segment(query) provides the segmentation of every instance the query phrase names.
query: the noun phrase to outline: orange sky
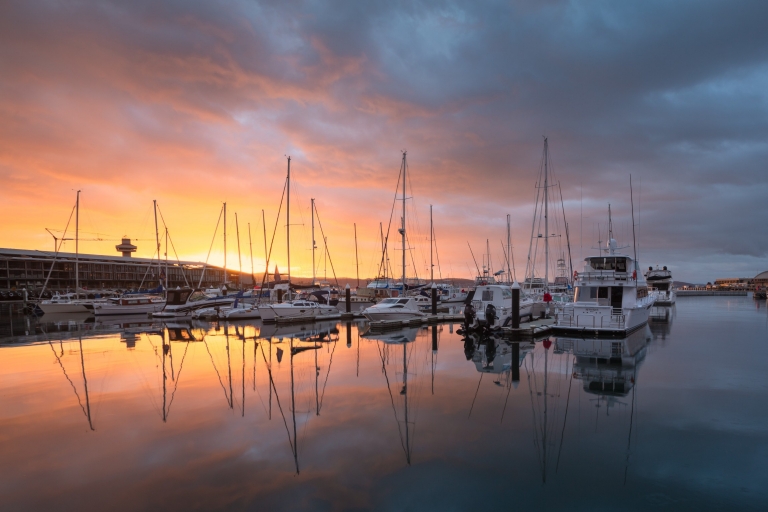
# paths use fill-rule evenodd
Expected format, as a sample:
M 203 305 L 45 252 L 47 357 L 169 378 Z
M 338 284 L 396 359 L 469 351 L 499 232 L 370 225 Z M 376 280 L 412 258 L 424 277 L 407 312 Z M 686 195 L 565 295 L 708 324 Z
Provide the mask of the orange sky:
M 256 270 L 264 267 L 262 208 L 271 233 L 285 176 L 286 155 L 293 158 L 292 237 L 292 274 L 310 276 L 309 201 L 316 198 L 337 272 L 352 277 L 355 272 L 353 224 L 357 223 L 361 276 L 374 276 L 380 256 L 379 222 L 388 222 L 402 150 L 408 150 L 413 200 L 409 238 L 422 248 L 414 256 L 416 272 L 424 278 L 428 263 L 428 210 L 433 203 L 442 276 L 471 277 L 476 273 L 466 242 L 470 241 L 480 264 L 486 238 L 490 241 L 494 269 L 500 268 L 507 213 L 511 214 L 515 263 L 521 276 L 528 246 L 544 134 L 549 138 L 556 179 L 563 189 L 575 266 L 605 232 L 608 202 L 612 204 L 620 243 L 631 242 L 629 174 L 635 179 L 640 263 L 670 265 L 678 278 L 705 282 L 719 275 L 753 275 L 766 266 L 767 238 L 750 236 L 764 227 L 766 117 L 756 105 L 764 105 L 764 61 L 762 16 L 745 9 L 732 24 L 698 26 L 687 19 L 681 32 L 677 12 L 624 12 L 620 5 L 578 13 L 536 4 L 477 6 L 378 5 L 365 9 L 232 2 L 225 7 L 204 3 L 48 3 L 43 6 L 11 1 L 0 5 L 0 247 L 51 250 L 54 241 L 44 228 L 63 229 L 78 189 L 82 191 L 82 252 L 110 254 L 123 234 L 137 240 L 139 256 L 152 256 L 152 199 L 159 201 L 180 258 L 204 260 L 222 202 L 229 204 L 229 266 L 237 269 L 234 212 L 239 215 L 242 247 L 247 247 L 247 224 L 251 222 Z M 273 260 L 286 271 L 283 228 L 279 229 Z M 223 264 L 222 243 L 218 241 L 210 262 Z M 607 21 L 627 19 L 632 31 Z M 244 250 L 243 269 L 250 270 L 249 254 Z M 110 241 L 91 242 L 95 232 Z M 716 12 L 696 19 L 721 19 Z

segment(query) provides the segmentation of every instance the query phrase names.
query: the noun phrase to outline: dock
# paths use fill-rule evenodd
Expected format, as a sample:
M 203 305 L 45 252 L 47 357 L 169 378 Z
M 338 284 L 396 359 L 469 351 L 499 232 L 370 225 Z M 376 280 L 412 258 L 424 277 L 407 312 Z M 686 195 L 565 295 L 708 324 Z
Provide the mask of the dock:
M 747 296 L 748 292 L 745 290 L 675 290 L 675 294 L 679 297 L 696 296 Z

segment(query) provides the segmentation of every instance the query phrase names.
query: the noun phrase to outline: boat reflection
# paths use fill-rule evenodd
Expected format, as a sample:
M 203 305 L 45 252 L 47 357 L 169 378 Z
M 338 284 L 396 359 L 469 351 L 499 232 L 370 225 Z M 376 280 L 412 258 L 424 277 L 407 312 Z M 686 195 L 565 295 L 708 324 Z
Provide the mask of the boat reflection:
M 654 340 L 666 341 L 666 337 L 670 335 L 673 321 L 676 311 L 676 305 L 670 306 L 653 306 L 649 313 L 649 326 Z
M 421 328 L 417 327 L 412 327 L 394 331 L 382 332 L 371 331 L 370 328 L 362 334 L 363 338 L 380 342 L 377 347 L 382 365 L 381 369 L 385 380 L 402 447 L 407 465 L 412 465 L 412 440 L 415 429 L 415 423 L 413 419 L 413 413 L 410 408 L 408 397 L 418 398 L 418 391 L 414 386 L 416 373 L 409 369 L 409 363 L 414 357 L 415 351 L 419 344 L 415 343 Z M 399 388 L 398 394 L 393 394 L 393 387 Z M 388 365 L 395 368 L 394 372 L 388 369 Z M 402 359 L 398 356 L 402 347 Z M 390 373 L 393 377 L 393 383 L 390 382 Z M 409 376 L 411 385 L 409 390 Z

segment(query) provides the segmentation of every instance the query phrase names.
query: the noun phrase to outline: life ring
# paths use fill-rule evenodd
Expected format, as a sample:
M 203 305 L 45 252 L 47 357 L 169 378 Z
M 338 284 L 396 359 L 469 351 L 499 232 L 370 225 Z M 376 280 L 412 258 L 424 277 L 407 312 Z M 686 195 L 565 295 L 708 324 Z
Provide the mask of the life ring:
M 637 271 L 635 270 L 632 275 L 632 279 L 635 280 L 637 279 Z
M 574 271 L 573 275 L 574 279 L 578 279 L 578 271 Z
M 452 298 L 456 298 L 456 293 L 453 293 Z

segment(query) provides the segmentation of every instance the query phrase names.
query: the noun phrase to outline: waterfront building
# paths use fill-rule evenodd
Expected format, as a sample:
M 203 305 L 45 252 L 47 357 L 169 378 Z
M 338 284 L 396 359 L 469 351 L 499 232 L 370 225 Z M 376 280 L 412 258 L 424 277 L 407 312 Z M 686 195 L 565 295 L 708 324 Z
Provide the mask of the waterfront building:
M 79 254 L 79 285 L 84 290 L 113 289 L 137 289 L 140 285 L 144 288 L 153 288 L 165 280 L 166 271 L 170 288 L 189 285 L 196 287 L 203 276 L 201 287 L 220 287 L 225 281 L 223 268 L 192 261 L 170 261 L 166 262 L 153 259 L 131 257 L 125 241 L 119 248 L 126 249 L 122 256 Z M 56 291 L 75 290 L 75 253 L 60 253 L 54 258 L 54 253 L 49 251 L 10 249 L 0 248 L 0 290 L 19 290 L 40 291 L 50 272 L 47 290 Z M 233 286 L 252 286 L 251 275 L 228 270 L 226 282 Z

